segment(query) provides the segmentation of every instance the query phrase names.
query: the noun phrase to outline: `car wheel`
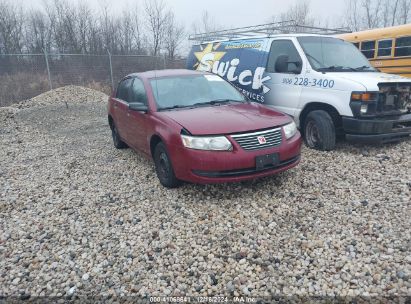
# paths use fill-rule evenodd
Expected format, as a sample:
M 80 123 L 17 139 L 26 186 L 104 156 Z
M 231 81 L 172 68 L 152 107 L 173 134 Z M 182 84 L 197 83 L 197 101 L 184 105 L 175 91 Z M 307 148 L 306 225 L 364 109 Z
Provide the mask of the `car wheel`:
M 115 125 L 113 123 L 112 130 L 112 135 L 113 141 L 115 148 L 120 149 L 124 149 L 128 147 L 126 143 L 122 141 L 117 129 Z
M 162 185 L 168 188 L 174 188 L 180 185 L 181 183 L 176 177 L 168 154 L 165 145 L 161 142 L 156 145 L 154 152 L 154 158 L 156 173 Z
M 305 120 L 303 132 L 304 134 L 304 139 L 307 146 L 314 149 L 325 151 L 333 150 L 335 148 L 336 138 L 335 126 L 331 117 L 326 111 L 321 110 L 317 110 L 309 113 Z

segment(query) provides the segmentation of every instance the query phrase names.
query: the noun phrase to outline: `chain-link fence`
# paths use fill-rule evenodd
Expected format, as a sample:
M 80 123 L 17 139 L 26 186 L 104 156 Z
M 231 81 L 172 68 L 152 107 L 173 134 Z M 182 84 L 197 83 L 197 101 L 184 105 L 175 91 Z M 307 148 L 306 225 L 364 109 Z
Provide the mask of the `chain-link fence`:
M 48 90 L 67 85 L 78 85 L 88 87 L 109 93 L 122 77 L 133 72 L 140 72 L 154 69 L 177 68 L 185 68 L 185 59 L 179 59 L 171 60 L 167 58 L 141 55 L 96 55 L 74 54 L 9 54 L 7 55 L 0 55 L 0 106 L 5 106 L 23 100 L 31 98 Z

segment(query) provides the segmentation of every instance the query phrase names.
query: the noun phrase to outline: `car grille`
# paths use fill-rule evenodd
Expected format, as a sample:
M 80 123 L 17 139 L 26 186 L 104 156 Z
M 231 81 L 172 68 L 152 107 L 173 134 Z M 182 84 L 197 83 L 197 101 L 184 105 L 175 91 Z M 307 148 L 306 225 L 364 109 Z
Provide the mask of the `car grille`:
M 248 150 L 255 150 L 278 146 L 282 143 L 282 135 L 281 128 L 277 128 L 273 129 L 262 131 L 250 133 L 239 134 L 231 135 L 231 136 L 243 149 Z

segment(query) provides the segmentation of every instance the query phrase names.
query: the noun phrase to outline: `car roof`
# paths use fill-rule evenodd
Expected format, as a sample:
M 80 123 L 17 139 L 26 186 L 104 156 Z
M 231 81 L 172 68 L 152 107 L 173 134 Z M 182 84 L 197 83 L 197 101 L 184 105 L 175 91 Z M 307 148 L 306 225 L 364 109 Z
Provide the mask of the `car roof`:
M 205 74 L 206 75 L 211 73 L 205 72 L 192 70 L 184 69 L 165 69 L 163 70 L 154 70 L 136 73 L 129 74 L 124 78 L 132 77 L 136 77 L 148 79 L 161 77 L 182 76 Z

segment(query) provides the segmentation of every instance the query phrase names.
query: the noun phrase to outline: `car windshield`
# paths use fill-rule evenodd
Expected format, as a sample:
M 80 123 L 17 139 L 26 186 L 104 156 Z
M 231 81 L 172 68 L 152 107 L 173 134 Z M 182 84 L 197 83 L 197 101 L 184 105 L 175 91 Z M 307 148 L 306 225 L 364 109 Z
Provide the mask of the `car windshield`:
M 162 110 L 178 108 L 194 107 L 206 105 L 213 105 L 232 102 L 245 102 L 246 100 L 244 96 L 231 85 L 217 75 L 191 75 L 187 76 L 175 76 L 150 79 L 158 110 Z
M 363 54 L 351 43 L 339 39 L 326 37 L 316 37 L 309 36 L 305 37 L 299 37 L 298 40 L 304 51 L 313 69 L 317 71 L 328 72 L 344 72 L 348 71 L 357 72 L 373 72 L 377 71 L 370 64 Z

